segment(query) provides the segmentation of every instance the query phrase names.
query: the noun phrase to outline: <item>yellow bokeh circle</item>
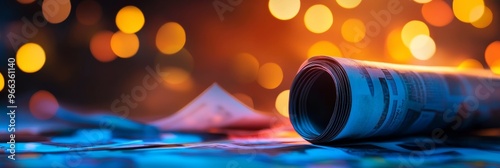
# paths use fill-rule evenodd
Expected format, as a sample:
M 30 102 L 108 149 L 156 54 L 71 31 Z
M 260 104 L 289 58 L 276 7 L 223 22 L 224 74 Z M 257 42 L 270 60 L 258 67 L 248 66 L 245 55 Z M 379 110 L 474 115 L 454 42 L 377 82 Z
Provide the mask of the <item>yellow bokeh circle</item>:
M 300 9 L 300 4 L 301 6 L 300 0 L 269 0 L 268 6 L 271 13 L 274 17 L 280 20 L 289 20 L 296 16 Z
M 492 10 L 485 6 L 483 15 L 477 20 L 471 23 L 474 27 L 479 28 L 483 28 L 487 27 L 492 23 L 493 19 L 493 15 Z M 478 10 L 480 9 L 476 8 L 474 9 Z
M 145 19 L 143 14 L 141 10 L 138 8 L 134 6 L 126 6 L 119 10 L 119 11 L 116 16 L 115 21 L 118 28 L 123 32 L 129 34 L 138 32 L 143 26 L 145 22 Z
M 413 0 L 416 2 L 422 4 L 428 3 L 432 1 L 433 0 Z
M 351 18 L 351 19 L 346 20 L 343 24 L 341 28 L 341 32 L 342 36 L 346 41 L 355 43 L 361 41 L 365 36 L 366 32 L 366 28 L 364 23 L 360 20 Z
M 186 42 L 186 35 L 185 31 L 182 26 L 178 23 L 174 22 L 168 22 L 161 26 L 157 33 L 156 38 L 156 46 L 160 52 L 164 53 L 165 54 L 174 54 L 181 50 L 184 46 Z
M 457 68 L 461 70 L 474 69 L 484 69 L 484 65 L 483 67 L 482 63 L 475 59 L 469 58 L 471 59 L 467 59 L 461 62 Z
M 139 41 L 138 37 L 134 34 L 127 34 L 123 32 L 119 31 L 115 33 L 114 33 L 111 38 L 111 48 L 114 54 L 115 53 L 118 57 L 123 58 L 127 58 L 131 57 L 136 54 L 139 48 Z
M 327 6 L 321 4 L 317 4 L 310 7 L 306 12 L 304 18 L 304 22 L 307 29 L 312 32 L 317 34 L 326 32 L 332 26 L 333 22 L 333 16 L 330 10 Z
M 164 81 L 164 86 L 170 89 L 178 91 L 188 91 L 192 89 L 193 87 L 193 81 L 191 77 L 191 74 L 185 70 L 181 68 L 175 67 L 165 67 L 167 68 L 162 68 L 161 78 L 162 77 Z
M 336 0 L 337 3 L 342 7 L 347 9 L 351 9 L 356 7 L 360 4 L 362 0 Z
M 483 0 L 453 0 L 452 6 L 453 12 L 456 18 L 461 21 L 467 23 L 469 23 L 477 21 L 483 15 L 485 6 Z
M 28 73 L 33 73 L 39 71 L 43 66 L 45 64 L 46 58 L 45 52 L 41 46 L 35 43 L 26 43 L 18 49 L 16 56 L 16 59 L 17 65 L 21 71 Z
M 401 38 L 401 29 L 394 29 L 388 34 L 385 45 L 386 51 L 391 57 L 391 58 L 397 62 L 402 63 L 408 63 L 413 59 L 412 54 L 409 49 L 410 48 L 406 47 Z
M 275 104 L 275 107 L 280 114 L 286 117 L 289 117 L 289 100 L 290 90 L 287 90 L 283 91 L 277 96 Z
M 261 66 L 259 70 L 258 75 L 257 82 L 263 87 L 267 89 L 273 89 L 279 86 L 281 83 L 283 79 L 283 73 L 281 67 L 275 63 L 266 63 Z
M 308 55 L 308 58 L 315 56 L 319 56 L 323 55 L 327 56 L 340 57 L 342 56 L 342 54 L 339 48 L 334 44 L 328 41 L 319 41 L 315 43 L 308 49 L 307 57 Z
M 428 26 L 423 22 L 418 20 L 412 20 L 404 25 L 403 29 L 402 27 L 401 36 L 402 40 L 405 45 L 405 46 L 410 47 L 410 43 L 416 36 L 421 35 L 425 35 L 429 36 L 430 35 Z
M 424 35 L 418 35 L 412 40 L 409 47 L 412 54 L 416 59 L 423 60 L 427 60 L 431 58 L 435 53 L 436 49 L 436 45 L 434 41 L 430 36 Z
M 5 85 L 5 80 L 1 72 L 0 75 L 0 91 L 2 91 Z

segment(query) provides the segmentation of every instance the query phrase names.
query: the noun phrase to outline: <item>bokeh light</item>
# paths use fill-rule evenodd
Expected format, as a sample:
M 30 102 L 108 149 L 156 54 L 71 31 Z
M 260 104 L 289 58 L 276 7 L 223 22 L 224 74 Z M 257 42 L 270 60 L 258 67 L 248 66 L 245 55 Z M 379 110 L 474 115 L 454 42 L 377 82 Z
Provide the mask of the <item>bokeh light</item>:
M 493 15 L 492 11 L 488 7 L 484 7 L 484 12 L 482 16 L 477 20 L 471 23 L 474 27 L 479 28 L 484 28 L 489 26 L 493 20 Z M 479 8 L 475 8 L 476 10 Z
M 181 50 L 184 46 L 186 41 L 186 34 L 182 26 L 179 24 L 175 22 L 168 22 L 161 26 L 157 33 L 156 38 L 156 46 L 159 50 L 161 52 L 165 54 L 172 54 L 176 53 Z
M 428 3 L 425 3 L 422 7 L 421 11 L 424 19 L 431 25 L 438 27 L 442 27 L 448 25 L 453 19 L 453 12 L 451 8 L 447 2 L 442 0 L 435 0 Z
M 19 3 L 24 4 L 30 4 L 34 2 L 36 0 L 17 0 Z
M 289 20 L 296 16 L 300 9 L 300 4 L 301 6 L 300 0 L 269 0 L 268 6 L 271 13 L 274 17 L 280 20 Z
M 418 35 L 412 40 L 409 47 L 412 54 L 416 59 L 423 60 L 427 60 L 431 58 L 435 53 L 436 49 L 436 46 L 434 41 L 430 36 L 426 35 Z
M 164 81 L 164 86 L 170 89 L 178 91 L 188 91 L 192 89 L 193 87 L 193 81 L 192 81 L 190 73 L 185 70 L 181 68 L 175 67 L 167 67 L 162 69 L 162 73 L 160 74 L 162 77 Z
M 234 93 L 233 96 L 238 99 L 238 100 L 246 105 L 251 108 L 254 108 L 253 98 L 248 95 L 243 93 Z
M 386 50 L 388 55 L 394 60 L 401 63 L 406 63 L 410 62 L 413 57 L 408 47 L 406 47 L 402 40 L 401 35 L 401 29 L 394 29 L 388 34 L 385 45 Z
M 492 71 L 498 74 L 500 74 L 498 70 L 500 70 L 500 41 L 494 41 L 488 45 L 485 51 L 485 58 L 486 62 Z
M 33 94 L 29 102 L 29 108 L 32 115 L 38 119 L 42 120 L 46 120 L 52 118 L 56 113 L 59 107 L 59 104 L 57 100 L 54 95 L 49 92 L 44 90 L 40 90 Z
M 475 69 L 484 69 L 483 65 L 477 60 L 475 59 L 470 59 L 472 58 L 468 59 L 467 59 L 463 61 L 459 64 L 457 68 L 460 70 Z
M 129 34 L 138 32 L 143 26 L 145 22 L 145 19 L 143 14 L 141 10 L 138 8 L 134 6 L 126 6 L 119 10 L 119 12 L 117 13 L 115 21 L 118 28 L 123 32 Z
M 315 56 L 325 55 L 328 56 L 341 57 L 342 55 L 342 54 L 339 48 L 334 44 L 328 41 L 319 41 L 315 43 L 308 49 L 307 57 L 308 55 L 308 58 Z
M 405 24 L 401 32 L 401 36 L 402 40 L 405 45 L 405 46 L 410 47 L 410 43 L 416 36 L 421 35 L 425 35 L 429 36 L 429 29 L 425 23 L 421 21 L 417 20 L 413 20 Z
M 281 68 L 278 64 L 274 63 L 266 63 L 261 66 L 259 70 L 258 75 L 257 82 L 263 87 L 267 89 L 274 89 L 280 85 L 283 79 L 283 72 Z
M 500 60 L 498 60 L 494 62 L 490 65 L 488 66 L 490 66 L 490 70 L 494 73 L 496 74 L 500 74 Z
M 286 91 L 282 91 L 277 97 L 275 103 L 275 107 L 280 114 L 286 117 L 289 117 L 289 100 L 290 90 L 284 90 Z
M 351 9 L 357 7 L 361 2 L 361 0 L 336 0 L 337 3 L 342 7 L 347 9 Z
M 317 4 L 310 7 L 306 12 L 304 18 L 304 22 L 307 29 L 312 32 L 317 34 L 325 32 L 332 26 L 333 22 L 333 18 L 332 14 L 330 10 L 327 6 L 321 4 Z
M 102 9 L 100 5 L 100 4 L 93 0 L 85 0 L 81 2 L 77 5 L 76 12 L 76 17 L 79 22 L 84 25 L 93 25 L 95 24 L 101 19 L 102 15 Z
M 413 0 L 416 2 L 421 4 L 425 4 L 430 2 L 433 0 Z M 434 1 L 438 1 L 440 0 L 436 0 Z
M 70 13 L 71 9 L 71 4 L 70 0 L 44 0 L 42 4 L 42 10 L 44 18 L 50 23 L 51 23 L 55 24 L 60 23 L 67 19 Z
M 2 73 L 0 73 L 0 91 L 2 91 L 5 85 L 5 81 L 4 77 Z
M 21 71 L 28 73 L 33 73 L 39 71 L 43 66 L 45 64 L 46 58 L 45 52 L 41 46 L 35 43 L 26 43 L 18 49 L 16 56 L 17 65 Z
M 468 23 L 474 22 L 478 20 L 483 14 L 485 5 L 483 0 L 453 0 L 452 9 L 453 7 L 453 12 L 456 18 L 463 22 Z
M 184 82 L 189 79 L 189 73 L 184 70 L 180 68 L 172 67 L 170 67 L 163 71 L 166 72 L 162 74 L 164 78 L 163 79 L 169 84 L 179 84 Z
M 113 34 L 113 32 L 107 31 L 101 31 L 93 35 L 93 36 L 90 41 L 90 50 L 94 58 L 101 62 L 109 62 L 113 60 L 117 57 L 113 52 L 112 48 L 111 47 L 111 41 Z
M 366 32 L 366 28 L 364 24 L 361 20 L 352 18 L 347 20 L 342 24 L 341 31 L 342 36 L 346 41 L 355 43 L 361 41 L 365 36 Z
M 139 48 L 139 41 L 138 37 L 134 34 L 127 34 L 123 32 L 119 31 L 112 35 L 111 42 L 111 48 L 112 50 L 118 57 L 123 58 L 127 58 L 131 57 L 136 54 Z
M 150 108 L 172 114 L 195 97 L 211 83 L 217 82 L 241 101 L 259 111 L 287 113 L 276 105 L 278 99 L 285 99 L 281 95 L 288 89 L 299 66 L 308 58 L 321 55 L 390 63 L 417 64 L 425 66 L 453 66 L 458 69 L 485 68 L 500 74 L 500 49 L 492 49 L 493 41 L 499 41 L 499 20 L 497 16 L 500 2 L 480 0 L 421 0 L 376 2 L 359 0 L 308 1 L 300 0 L 266 0 L 259 2 L 247 2 L 239 4 L 235 1 L 217 1 L 219 6 L 204 2 L 199 3 L 162 1 L 107 2 L 96 0 L 81 0 L 68 2 L 68 0 L 13 0 L 5 4 L 10 8 L 4 20 L 4 49 L 6 54 L 12 53 L 31 57 L 26 61 L 18 59 L 19 80 L 35 76 L 39 83 L 21 83 L 22 88 L 31 87 L 40 89 L 59 88 L 59 90 L 50 90 L 59 100 L 60 105 L 85 106 L 108 109 L 109 104 L 101 103 L 112 101 L 118 93 L 130 93 L 129 86 L 140 84 L 147 65 L 158 65 L 162 71 L 157 78 L 148 78 L 147 82 L 159 82 L 157 88 L 149 91 L 158 95 L 157 99 L 165 101 Z M 62 1 L 71 6 L 68 10 L 55 12 L 59 15 L 66 14 L 58 25 L 46 22 L 43 14 L 60 7 Z M 131 117 L 144 121 L 161 115 L 155 111 L 144 110 L 149 99 L 131 111 L 145 112 L 144 117 L 133 112 Z M 481 5 L 465 5 L 467 24 L 456 18 L 453 6 L 461 3 Z M 31 42 L 36 42 L 39 50 L 23 54 L 22 45 Z M 85 74 L 96 79 L 97 85 L 84 85 L 86 79 L 71 74 Z M 108 76 L 112 76 L 125 87 L 115 87 L 117 82 L 101 82 Z M 35 90 L 22 89 L 19 95 L 28 99 Z M 2 70 L 4 79 L 3 92 L 7 91 L 7 72 Z M 80 89 L 82 84 L 94 91 L 86 93 Z M 102 94 L 98 99 L 91 99 L 95 93 Z M 188 17 L 195 13 L 202 14 L 197 17 Z
M 241 83 L 247 83 L 252 82 L 257 78 L 259 69 L 259 63 L 257 59 L 252 55 L 248 53 L 240 53 L 233 58 L 233 63 L 231 63 L 233 75 L 236 80 Z

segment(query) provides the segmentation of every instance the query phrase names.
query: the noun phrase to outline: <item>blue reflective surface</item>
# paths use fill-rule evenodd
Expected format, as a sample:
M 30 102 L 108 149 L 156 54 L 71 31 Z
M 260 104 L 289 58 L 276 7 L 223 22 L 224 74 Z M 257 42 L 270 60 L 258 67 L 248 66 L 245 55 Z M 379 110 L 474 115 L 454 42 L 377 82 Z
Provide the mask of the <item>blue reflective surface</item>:
M 495 138 L 483 139 L 481 144 L 470 145 L 478 139 L 470 138 L 455 138 L 455 140 L 439 144 L 433 144 L 422 137 L 417 137 L 387 141 L 365 142 L 324 146 L 313 145 L 299 139 L 295 140 L 265 139 L 260 140 L 230 139 L 223 135 L 198 134 L 186 133 L 162 133 L 160 140 L 147 142 L 140 140 L 129 139 L 105 138 L 101 141 L 82 141 L 85 136 L 85 132 L 91 132 L 96 130 L 82 130 L 70 136 L 53 137 L 50 142 L 29 142 L 16 144 L 16 161 L 7 160 L 7 154 L 0 154 L 0 167 L 155 167 L 161 166 L 176 167 L 312 167 L 396 167 L 455 167 L 500 166 L 500 153 L 499 142 Z M 7 145 L 1 144 L 2 148 L 6 149 Z

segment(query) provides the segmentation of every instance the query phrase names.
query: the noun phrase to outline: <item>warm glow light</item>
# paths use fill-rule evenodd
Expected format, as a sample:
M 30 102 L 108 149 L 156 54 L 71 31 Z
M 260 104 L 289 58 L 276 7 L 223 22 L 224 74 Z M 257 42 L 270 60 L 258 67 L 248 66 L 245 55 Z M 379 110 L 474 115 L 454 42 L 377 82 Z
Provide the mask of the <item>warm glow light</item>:
M 120 31 L 118 31 L 112 35 L 111 42 L 111 48 L 114 53 L 119 57 L 123 58 L 127 58 L 131 57 L 136 54 L 139 48 L 139 41 L 138 37 L 134 34 L 127 34 Z
M 34 2 L 36 0 L 17 0 L 19 3 L 24 4 L 29 4 Z
M 50 23 L 56 24 L 59 23 L 63 22 L 69 16 L 71 9 L 71 4 L 70 0 L 44 0 L 42 3 L 42 10 L 44 18 Z
M 159 50 L 161 52 L 165 54 L 172 54 L 176 53 L 181 50 L 184 46 L 186 41 L 186 34 L 182 26 L 179 24 L 175 22 L 168 22 L 161 26 L 157 33 L 156 38 L 156 46 Z
M 472 23 L 478 21 L 484 14 L 486 6 L 482 5 L 478 5 L 473 8 L 472 9 L 469 15 L 469 21 Z
M 361 0 L 336 0 L 337 3 L 342 7 L 347 9 L 351 9 L 357 7 L 361 2 Z
M 129 34 L 138 32 L 143 26 L 145 22 L 144 16 L 141 10 L 138 8 L 134 6 L 128 6 L 124 7 L 117 13 L 115 21 L 118 28 L 123 32 Z
M 485 7 L 484 10 L 484 14 L 478 20 L 471 23 L 474 27 L 479 28 L 484 28 L 490 25 L 493 19 L 493 14 L 491 10 L 487 7 Z M 475 8 L 475 10 L 478 10 L 478 8 Z
M 93 25 L 97 23 L 101 18 L 102 14 L 102 10 L 100 4 L 93 0 L 85 0 L 81 2 L 80 2 L 76 9 L 76 15 L 77 19 L 81 24 L 86 25 Z
M 425 20 L 426 21 L 430 24 L 437 27 L 442 27 L 448 25 L 453 19 L 453 11 L 452 11 L 450 6 L 449 5 L 446 1 L 439 0 L 435 0 L 430 2 L 423 5 L 421 11 L 423 16 Z
M 492 71 L 498 74 L 500 74 L 500 41 L 494 41 L 488 45 L 485 51 L 485 58 L 486 62 Z
M 169 67 L 162 69 L 162 73 L 160 74 L 165 82 L 164 81 L 164 85 L 168 88 L 179 91 L 187 91 L 191 89 L 192 89 L 193 85 L 192 79 L 191 78 L 190 73 L 183 69 L 175 67 Z
M 245 83 L 252 82 L 257 78 L 259 69 L 259 63 L 257 59 L 252 55 L 248 53 L 242 53 L 233 58 L 232 69 L 233 75 L 236 79 L 238 82 Z
M 269 0 L 268 6 L 271 13 L 274 17 L 280 20 L 287 20 L 291 19 L 296 16 L 300 9 L 300 0 Z
M 5 80 L 2 73 L 0 73 L 0 91 L 2 91 L 5 85 Z
M 433 0 L 413 0 L 416 2 L 422 4 L 428 3 L 432 1 Z M 438 0 L 436 0 L 436 1 L 437 1 Z
M 498 60 L 496 61 L 490 65 L 488 66 L 490 66 L 490 70 L 494 73 L 496 74 L 500 74 L 500 60 Z
M 17 65 L 21 71 L 28 73 L 33 73 L 39 71 L 43 66 L 45 64 L 46 58 L 45 52 L 41 46 L 35 43 L 26 43 L 18 49 L 16 56 Z
M 277 96 L 275 104 L 275 107 L 280 114 L 286 117 L 289 117 L 289 98 L 290 90 L 287 90 L 283 91 Z
M 484 69 L 483 65 L 478 61 L 475 59 L 467 59 L 463 61 L 462 61 L 458 67 L 459 70 L 476 69 Z
M 342 35 L 345 40 L 349 42 L 353 42 L 355 43 L 360 41 L 364 38 L 366 33 L 366 29 L 364 23 L 361 21 L 357 19 L 347 19 L 343 24 L 341 30 Z
M 113 34 L 112 32 L 108 31 L 102 31 L 97 33 L 91 38 L 90 43 L 90 50 L 94 58 L 101 62 L 109 62 L 113 60 L 117 57 L 113 52 L 112 48 L 111 47 L 111 41 Z
M 416 36 L 421 35 L 425 35 L 429 36 L 429 30 L 427 26 L 424 22 L 417 20 L 413 20 L 405 24 L 401 32 L 401 36 L 402 40 L 405 45 L 405 46 L 410 47 L 410 43 Z
M 454 14 L 456 18 L 463 22 L 468 23 L 474 22 L 478 20 L 483 15 L 485 6 L 483 0 L 453 0 L 453 4 L 452 5 Z
M 327 6 L 321 4 L 317 4 L 310 7 L 306 12 L 304 17 L 304 21 L 306 28 L 310 31 L 314 33 L 322 33 L 327 31 L 332 26 L 333 22 L 333 18 L 332 14 L 330 10 Z
M 277 87 L 281 84 L 283 78 L 283 74 L 282 70 L 280 66 L 274 63 L 266 63 L 260 67 L 258 74 L 257 82 L 263 87 L 267 89 L 273 89 Z
M 32 115 L 36 118 L 42 120 L 46 120 L 52 118 L 56 113 L 59 107 L 59 105 L 57 99 L 49 92 L 44 90 L 40 90 L 33 94 L 29 102 L 29 108 Z
M 417 35 L 412 41 L 411 39 L 410 47 L 409 47 L 412 54 L 416 59 L 423 60 L 427 60 L 431 58 L 434 54 L 436 50 L 436 46 L 434 41 L 430 36 L 426 35 Z
M 234 93 L 233 96 L 238 99 L 238 100 L 246 105 L 251 108 L 254 108 L 253 98 L 248 95 L 243 93 Z
M 395 60 L 398 62 L 404 63 L 408 63 L 412 59 L 412 55 L 409 49 L 404 44 L 401 38 L 401 29 L 396 29 L 391 31 L 387 37 L 385 45 L 387 53 Z
M 307 54 L 308 58 L 315 56 L 325 55 L 328 56 L 341 57 L 342 55 L 342 54 L 339 48 L 335 45 L 330 42 L 326 41 L 320 41 L 318 42 L 317 42 L 310 47 Z
M 185 82 L 188 78 L 189 80 L 189 73 L 182 69 L 173 67 L 170 67 L 163 71 L 165 72 L 163 73 L 162 74 L 164 81 L 170 84 L 179 84 Z

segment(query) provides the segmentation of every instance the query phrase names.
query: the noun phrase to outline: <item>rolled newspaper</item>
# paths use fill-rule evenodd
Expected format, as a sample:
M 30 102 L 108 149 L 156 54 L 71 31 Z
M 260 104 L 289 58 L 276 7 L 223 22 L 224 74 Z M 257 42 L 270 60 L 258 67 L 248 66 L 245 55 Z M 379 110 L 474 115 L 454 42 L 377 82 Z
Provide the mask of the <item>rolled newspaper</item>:
M 303 63 L 295 78 L 291 87 L 289 103 L 289 116 L 294 129 L 305 139 L 313 143 L 327 143 L 335 141 L 387 136 L 399 136 L 420 133 L 438 134 L 442 136 L 452 132 L 474 128 L 481 128 L 500 127 L 500 77 L 495 75 L 488 70 L 460 70 L 450 67 L 433 67 L 389 64 L 323 56 L 318 56 L 310 59 Z

